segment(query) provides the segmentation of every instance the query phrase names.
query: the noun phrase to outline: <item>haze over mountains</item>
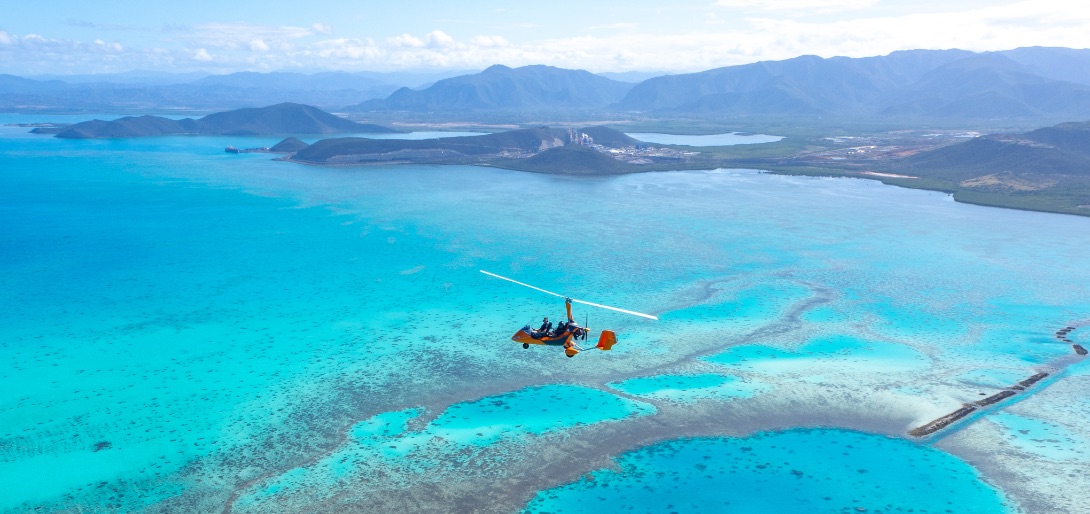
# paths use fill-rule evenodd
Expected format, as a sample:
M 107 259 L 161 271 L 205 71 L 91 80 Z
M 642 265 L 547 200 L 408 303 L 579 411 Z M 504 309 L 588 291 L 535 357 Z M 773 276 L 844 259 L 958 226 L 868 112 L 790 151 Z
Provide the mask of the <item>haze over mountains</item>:
M 130 83 L 93 83 L 32 80 L 0 74 L 0 109 L 37 110 L 65 104 L 69 109 L 152 108 L 190 107 L 194 109 L 257 106 L 289 101 L 307 103 L 333 110 L 385 113 L 543 112 L 573 110 L 632 113 L 651 116 L 770 116 L 879 117 L 965 119 L 1084 119 L 1090 117 L 1090 50 L 1034 47 L 980 54 L 962 50 L 916 50 L 895 52 L 886 56 L 861 58 L 807 56 L 713 69 L 701 72 L 653 77 L 636 84 L 586 72 L 538 65 L 515 68 L 497 65 L 478 73 L 441 78 L 426 87 L 405 83 L 395 85 L 378 74 L 331 72 L 308 75 L 293 73 L 239 73 L 198 78 L 184 84 L 135 86 Z
M 585 109 L 605 107 L 621 100 L 634 84 L 610 79 L 581 70 L 571 70 L 539 65 L 527 66 L 513 69 L 503 65 L 495 65 L 479 73 L 441 80 L 424 90 L 400 89 L 384 100 L 373 100 L 362 104 L 353 110 L 450 111 Z
M 0 74 L 0 109 L 23 111 L 65 111 L 94 110 L 107 112 L 187 109 L 210 111 L 244 107 L 256 107 L 286 102 L 291 102 L 335 108 L 358 103 L 367 99 L 385 97 L 403 86 L 424 87 L 441 79 L 466 73 L 462 71 L 449 70 L 433 72 L 360 73 L 328 72 L 309 74 L 286 72 L 261 73 L 243 72 L 221 75 L 193 74 L 171 74 L 137 71 L 119 74 L 23 77 Z

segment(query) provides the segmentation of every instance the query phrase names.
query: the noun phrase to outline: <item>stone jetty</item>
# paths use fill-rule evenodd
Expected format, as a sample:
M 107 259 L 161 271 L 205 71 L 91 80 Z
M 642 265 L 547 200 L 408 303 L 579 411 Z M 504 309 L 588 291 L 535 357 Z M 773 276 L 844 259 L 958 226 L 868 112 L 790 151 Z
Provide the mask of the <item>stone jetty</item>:
M 1082 345 L 1075 343 L 1067 337 L 1068 335 L 1079 327 L 1071 326 L 1066 326 L 1055 333 L 1055 337 L 1064 342 L 1071 344 L 1072 348 L 1077 355 L 1084 356 L 1088 354 L 1088 351 Z
M 982 407 L 990 406 L 1016 395 L 1050 375 L 1044 372 L 1039 372 L 1028 378 L 1019 382 L 1012 386 L 986 398 L 970 403 L 963 404 L 959 409 L 909 431 L 909 435 L 916 437 L 925 437 L 945 428 Z
M 1050 375 L 1045 372 L 1038 372 L 1032 376 L 1013 385 L 997 393 L 975 402 L 963 404 L 960 408 L 948 414 L 909 431 L 909 435 L 916 437 L 923 437 L 934 433 L 945 428 L 968 415 L 981 408 L 993 405 L 1016 395 L 1026 390 Z M 1064 342 L 1071 344 L 1074 351 L 1077 355 L 1084 356 L 1088 354 L 1087 349 L 1080 345 L 1072 342 L 1068 337 L 1069 333 L 1079 328 L 1074 326 L 1066 326 L 1055 332 L 1055 337 Z
M 1073 342 L 1069 339 L 1067 337 L 1070 332 L 1076 329 L 1077 327 L 1067 326 L 1055 332 L 1055 337 L 1060 340 L 1069 343 Z

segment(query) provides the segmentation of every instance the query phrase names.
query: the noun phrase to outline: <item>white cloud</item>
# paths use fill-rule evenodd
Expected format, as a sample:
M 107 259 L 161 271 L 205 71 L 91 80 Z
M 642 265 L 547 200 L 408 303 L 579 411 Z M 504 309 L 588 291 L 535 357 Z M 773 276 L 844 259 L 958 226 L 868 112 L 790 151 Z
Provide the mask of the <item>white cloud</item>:
M 318 22 L 311 24 L 314 32 L 321 34 L 329 35 L 333 33 L 333 29 L 331 26 Z
M 828 12 L 865 9 L 873 6 L 879 2 L 875 0 L 716 0 L 715 5 L 721 7 L 770 11 L 805 11 Z
M 607 31 L 574 37 L 532 38 L 523 35 L 537 32 L 501 24 L 488 28 L 488 33 L 456 38 L 442 30 L 382 38 L 329 36 L 326 25 L 298 26 L 270 26 L 241 23 L 175 27 L 163 32 L 163 39 L 144 47 L 104 37 L 79 41 L 0 32 L 0 52 L 6 72 L 25 73 L 116 71 L 138 68 L 183 70 L 302 69 L 388 70 L 429 67 L 482 68 L 496 63 L 514 66 L 541 64 L 598 71 L 654 70 L 682 72 L 804 55 L 864 57 L 917 48 L 959 48 L 976 51 L 1001 50 L 1024 46 L 1087 47 L 1090 30 L 1090 9 L 1067 9 L 1064 0 L 1007 0 L 1006 4 L 960 9 L 944 4 L 942 12 L 923 12 L 906 8 L 893 9 L 887 5 L 830 16 L 787 16 L 783 13 L 753 10 L 744 13 L 704 4 L 711 25 L 697 21 L 676 30 L 644 23 L 636 30 Z M 806 7 L 818 3 L 808 0 L 769 0 L 761 5 Z M 845 7 L 861 4 L 859 0 L 835 0 L 821 4 Z M 750 5 L 752 0 L 722 0 L 721 5 Z
M 250 48 L 253 41 L 259 40 L 270 46 L 282 46 L 293 41 L 313 36 L 318 33 L 311 27 L 283 26 L 269 26 L 244 23 L 209 23 L 200 25 L 172 30 L 171 38 L 206 47 L 234 49 L 241 48 Z
M 386 52 L 372 41 L 347 38 L 338 38 L 329 40 L 319 41 L 300 55 L 304 57 L 316 57 L 328 62 L 346 61 L 351 63 L 360 61 L 373 62 L 381 59 Z
M 209 62 L 213 60 L 213 57 L 204 48 L 200 48 L 192 54 L 194 60 L 205 62 Z
M 421 48 L 426 46 L 424 41 L 408 33 L 386 39 L 386 41 L 389 46 L 398 47 Z
M 1056 2 L 1045 0 L 1040 2 L 1022 2 L 957 12 L 933 13 L 861 18 L 822 23 L 776 18 L 751 19 L 751 31 L 757 41 L 763 41 L 777 59 L 808 53 L 826 56 L 842 55 L 856 57 L 883 54 L 898 50 L 921 48 L 957 48 L 978 51 L 1001 50 L 1024 46 L 1065 46 L 1078 48 L 1086 46 L 1085 34 L 1090 30 L 1090 12 L 1069 11 L 1061 14 L 1048 6 Z
M 120 43 L 114 42 L 106 42 L 100 39 L 95 39 L 94 44 L 99 48 L 106 51 L 116 53 L 123 51 L 124 47 Z
M 435 30 L 426 35 L 424 39 L 429 47 L 433 48 L 450 47 L 454 46 L 454 39 L 443 31 Z

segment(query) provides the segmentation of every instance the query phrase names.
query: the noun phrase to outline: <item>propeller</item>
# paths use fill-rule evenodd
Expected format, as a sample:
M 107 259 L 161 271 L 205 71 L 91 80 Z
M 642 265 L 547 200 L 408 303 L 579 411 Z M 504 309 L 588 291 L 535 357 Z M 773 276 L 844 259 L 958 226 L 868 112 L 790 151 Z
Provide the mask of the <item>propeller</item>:
M 655 316 L 623 309 L 581 300 L 573 299 L 563 295 L 540 288 L 483 270 L 480 270 L 481 273 L 539 291 L 551 295 L 569 300 L 572 302 L 624 313 L 654 320 L 659 319 Z

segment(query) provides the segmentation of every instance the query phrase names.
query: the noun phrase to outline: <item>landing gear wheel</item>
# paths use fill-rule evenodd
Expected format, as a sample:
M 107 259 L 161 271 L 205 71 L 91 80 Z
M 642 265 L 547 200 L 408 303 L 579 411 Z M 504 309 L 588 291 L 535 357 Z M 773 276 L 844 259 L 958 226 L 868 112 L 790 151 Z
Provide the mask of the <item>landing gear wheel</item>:
M 566 356 L 569 358 L 573 358 L 574 356 L 574 354 L 571 354 Z
M 530 345 L 527 343 L 523 343 L 523 345 L 522 345 L 524 349 L 529 349 Z

